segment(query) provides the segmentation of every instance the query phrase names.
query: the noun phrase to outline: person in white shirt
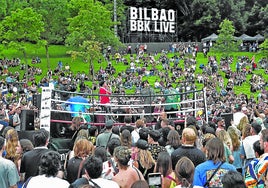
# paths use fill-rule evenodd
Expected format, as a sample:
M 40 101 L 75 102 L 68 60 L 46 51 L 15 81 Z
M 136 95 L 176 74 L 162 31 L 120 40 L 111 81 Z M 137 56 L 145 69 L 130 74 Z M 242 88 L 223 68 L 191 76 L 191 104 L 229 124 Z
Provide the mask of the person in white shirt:
M 69 183 L 67 181 L 57 177 L 57 175 L 61 167 L 60 154 L 54 151 L 49 151 L 42 155 L 40 162 L 39 171 L 40 175 L 30 178 L 24 183 L 23 188 L 48 188 L 46 187 L 53 188 L 67 188 L 69 187 Z

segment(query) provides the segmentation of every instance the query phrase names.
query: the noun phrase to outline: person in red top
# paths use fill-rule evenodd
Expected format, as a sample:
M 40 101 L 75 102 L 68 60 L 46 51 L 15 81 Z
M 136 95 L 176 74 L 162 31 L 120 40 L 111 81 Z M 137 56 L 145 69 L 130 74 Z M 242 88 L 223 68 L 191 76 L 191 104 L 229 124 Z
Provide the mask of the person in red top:
M 100 103 L 101 104 L 106 104 L 110 103 L 110 98 L 111 92 L 106 82 L 107 81 L 101 81 L 100 84 L 100 88 L 99 92 L 100 96 L 99 95 Z M 107 108 L 107 106 L 103 106 L 104 111 L 107 111 L 108 106 Z

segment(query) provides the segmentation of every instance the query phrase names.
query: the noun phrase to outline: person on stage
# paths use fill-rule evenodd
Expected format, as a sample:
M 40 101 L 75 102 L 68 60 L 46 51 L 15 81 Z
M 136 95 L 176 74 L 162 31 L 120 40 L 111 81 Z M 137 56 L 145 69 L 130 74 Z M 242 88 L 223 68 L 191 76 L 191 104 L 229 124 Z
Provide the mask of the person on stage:
M 99 92 L 100 96 L 99 95 L 100 103 L 102 106 L 103 111 L 104 111 L 108 112 L 109 110 L 108 106 L 105 105 L 110 103 L 110 102 L 111 89 L 110 88 L 107 84 L 107 82 L 103 80 L 103 81 L 100 82 L 100 88 Z

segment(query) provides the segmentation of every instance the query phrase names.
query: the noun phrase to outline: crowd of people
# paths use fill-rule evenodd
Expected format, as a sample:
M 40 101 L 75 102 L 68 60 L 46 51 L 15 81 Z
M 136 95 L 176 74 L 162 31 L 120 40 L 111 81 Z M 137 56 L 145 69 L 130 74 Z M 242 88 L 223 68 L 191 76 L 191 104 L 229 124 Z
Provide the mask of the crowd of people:
M 0 168 L 1 176 L 0 183 L 1 187 L 76 187 L 114 187 L 131 188 L 139 186 L 146 187 L 152 186 L 165 188 L 196 187 L 265 187 L 267 180 L 267 171 L 268 133 L 265 122 L 258 118 L 258 110 L 254 119 L 251 123 L 246 113 L 236 111 L 233 116 L 237 118 L 236 113 L 240 113 L 239 125 L 233 124 L 226 128 L 223 118 L 217 117 L 215 122 L 206 122 L 200 127 L 197 123 L 196 118 L 192 116 L 188 117 L 186 124 L 179 130 L 176 124 L 169 121 L 166 112 L 162 112 L 158 122 L 160 126 L 146 126 L 146 118 L 138 119 L 133 126 L 129 117 L 125 117 L 125 124 L 121 126 L 115 126 L 114 120 L 107 120 L 103 129 L 99 130 L 96 126 L 84 126 L 82 117 L 75 117 L 70 128 L 74 132 L 68 144 L 68 153 L 61 153 L 61 151 L 51 147 L 50 133 L 44 129 L 36 130 L 33 134 L 33 140 L 19 138 L 19 132 L 13 127 L 7 125 L 0 138 Z M 264 111 L 268 112 L 268 106 Z
M 156 186 L 165 188 L 188 187 L 266 187 L 268 179 L 267 172 L 268 160 L 267 156 L 268 148 L 268 113 L 266 85 L 266 81 L 259 75 L 254 74 L 255 70 L 263 66 L 256 64 L 254 58 L 240 57 L 236 63 L 236 70 L 232 71 L 230 66 L 235 60 L 231 57 L 219 60 L 214 57 L 208 57 L 208 63 L 197 68 L 195 56 L 198 50 L 195 45 L 171 45 L 170 51 L 175 53 L 170 59 L 164 49 L 157 60 L 157 53 L 148 53 L 144 46 L 137 49 L 135 55 L 128 49 L 131 55 L 129 60 L 124 58 L 124 54 L 116 54 L 116 63 L 121 63 L 126 66 L 126 71 L 115 76 L 116 71 L 112 63 L 113 55 L 108 53 L 105 57 L 108 64 L 105 69 L 101 68 L 93 78 L 94 83 L 91 89 L 84 82 L 90 79 L 84 72 L 73 74 L 69 65 L 59 62 L 55 70 L 50 70 L 40 82 L 36 83 L 34 79 L 34 74 L 42 74 L 42 70 L 29 66 L 32 76 L 31 85 L 27 86 L 24 82 L 27 75 L 19 81 L 19 72 L 13 73 L 8 71 L 8 66 L 22 66 L 19 59 L 1 60 L 2 69 L 0 74 L 7 77 L 1 83 L 2 97 L 1 104 L 0 171 L 0 187 L 79 187 L 115 187 L 128 188 Z M 104 106 L 103 111 L 110 112 L 109 106 L 110 98 L 104 95 L 119 94 L 124 94 L 127 89 L 135 88 L 137 93 L 148 96 L 142 98 L 141 102 L 144 106 L 144 113 L 160 113 L 157 117 L 124 116 L 120 121 L 124 124 L 116 127 L 113 121 L 107 118 L 102 129 L 94 124 L 83 126 L 84 118 L 74 117 L 69 130 L 70 142 L 68 146 L 69 152 L 63 154 L 52 146 L 49 132 L 40 128 L 38 113 L 40 112 L 33 100 L 33 95 L 38 94 L 38 87 L 53 84 L 55 88 L 64 91 L 76 91 L 89 94 L 98 89 L 102 95 L 99 102 Z M 151 103 L 171 103 L 187 100 L 187 96 L 179 93 L 196 89 L 195 83 L 203 83 L 206 90 L 207 113 L 199 114 L 201 122 L 190 114 L 182 125 L 173 121 L 177 114 L 168 113 L 180 109 L 180 105 L 174 104 L 166 105 L 160 108 L 152 108 Z M 22 123 L 20 117 L 21 109 L 31 109 L 37 113 L 34 125 L 35 131 L 32 139 L 19 139 Z M 235 94 L 234 85 L 241 85 L 251 74 L 251 92 L 259 92 L 258 98 L 241 94 Z M 232 120 L 227 123 L 221 115 L 225 113 L 232 114 Z M 154 84 L 148 82 L 146 78 L 153 75 L 158 77 Z M 57 96 L 62 100 L 68 100 L 64 94 Z M 164 96 L 155 98 L 156 91 Z M 195 75 L 196 69 L 201 69 L 202 73 Z M 197 107 L 204 107 L 204 103 L 198 102 Z M 221 72 L 228 80 L 226 85 Z M 34 63 L 39 63 L 40 59 L 36 57 Z M 209 117 L 207 123 L 204 118 L 205 114 Z M 159 64 L 163 65 L 160 70 L 156 68 Z M 155 122 L 148 126 L 148 122 Z

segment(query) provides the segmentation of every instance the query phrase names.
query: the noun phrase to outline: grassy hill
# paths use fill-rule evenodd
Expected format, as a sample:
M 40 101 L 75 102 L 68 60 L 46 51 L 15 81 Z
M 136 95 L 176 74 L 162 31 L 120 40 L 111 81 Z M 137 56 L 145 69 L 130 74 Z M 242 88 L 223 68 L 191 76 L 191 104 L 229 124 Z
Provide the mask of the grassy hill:
M 73 59 L 65 52 L 71 50 L 64 46 L 57 46 L 53 45 L 49 47 L 49 61 L 47 60 L 45 52 L 45 48 L 38 48 L 35 46 L 29 44 L 26 52 L 27 56 L 27 63 L 28 65 L 41 68 L 43 72 L 41 76 L 36 76 L 36 82 L 40 81 L 42 77 L 46 76 L 46 74 L 49 69 L 54 70 L 57 66 L 59 61 L 63 61 L 63 66 L 70 65 L 70 70 L 75 74 L 79 72 L 84 72 L 89 75 L 89 63 L 84 62 L 82 59 Z M 2 48 L 0 55 L 0 59 L 5 57 L 9 59 L 14 58 L 20 58 L 22 63 L 26 63 L 22 53 L 15 50 L 6 49 Z M 236 63 L 238 57 L 247 56 L 251 59 L 254 54 L 257 63 L 262 57 L 262 55 L 258 53 L 240 52 L 235 52 L 229 55 L 234 58 L 234 62 L 231 64 L 231 68 L 234 72 Z M 249 80 L 251 76 L 247 75 L 247 81 L 241 86 L 235 86 L 235 93 L 242 93 L 250 95 L 250 85 Z M 196 74 L 203 72 L 199 67 L 200 64 L 204 64 L 207 65 L 208 60 L 200 51 L 197 57 Z M 116 75 L 120 72 L 124 71 L 129 67 L 121 63 L 116 64 L 114 60 L 111 62 L 116 69 Z M 94 62 L 94 71 L 97 72 L 101 67 L 105 68 L 108 63 L 103 60 L 102 63 Z M 253 73 L 261 75 L 265 78 L 266 82 L 268 79 L 268 75 L 265 74 L 263 69 L 258 69 Z M 21 78 L 25 71 L 19 69 L 19 67 L 11 67 L 8 69 L 10 73 L 11 72 L 19 71 L 21 74 Z M 36 57 L 40 57 L 42 63 L 38 64 L 32 64 L 31 59 Z M 159 77 L 155 76 L 146 77 L 153 86 L 154 82 Z M 219 60 L 222 54 L 214 54 L 210 53 L 207 55 L 212 55 L 217 57 L 217 60 Z M 180 60 L 179 66 L 184 67 L 183 60 Z M 162 71 L 162 65 L 158 63 L 157 68 Z M 198 89 L 200 89 L 204 86 L 201 84 L 197 84 Z M 93 85 L 91 81 L 85 83 L 90 86 Z M 134 89 L 127 91 L 128 94 L 134 92 Z M 171 57 L 175 54 L 170 54 L 167 56 Z M 125 58 L 129 58 L 128 54 Z M 2 75 L 2 79 L 6 79 Z M 254 96 L 258 95 L 255 92 Z M 225 78 L 225 85 L 227 81 Z M 151 65 L 148 66 L 149 70 Z

